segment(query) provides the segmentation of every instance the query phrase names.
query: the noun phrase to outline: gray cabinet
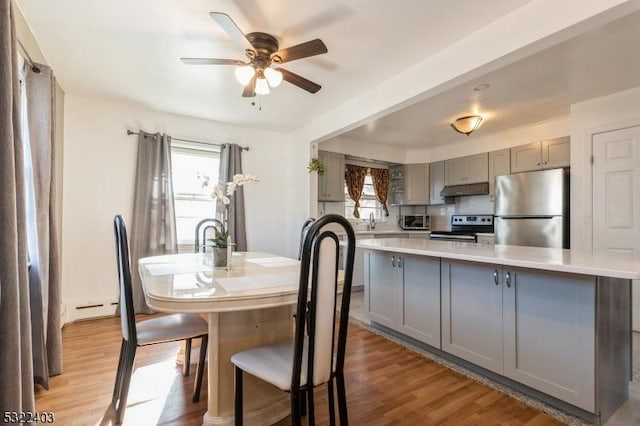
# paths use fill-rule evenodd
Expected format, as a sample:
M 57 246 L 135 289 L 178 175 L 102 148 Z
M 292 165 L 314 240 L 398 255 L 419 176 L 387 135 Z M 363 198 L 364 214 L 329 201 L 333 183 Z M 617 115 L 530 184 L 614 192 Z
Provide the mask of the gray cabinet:
M 339 202 L 344 201 L 344 167 L 345 169 L 344 155 L 336 153 L 323 151 L 319 151 L 318 156 L 320 161 L 326 168 L 324 175 L 318 175 L 318 201 L 324 201 Z
M 503 370 L 502 325 L 502 291 L 500 277 L 500 266 L 496 266 L 443 259 L 441 275 L 442 279 L 442 346 L 443 350 L 491 371 L 501 374 Z M 494 283 L 497 278 L 498 284 Z
M 511 172 L 514 173 L 552 168 L 567 167 L 570 165 L 570 137 L 562 137 L 511 148 Z
M 489 199 L 493 202 L 495 199 L 495 177 L 497 176 L 510 174 L 511 170 L 511 158 L 510 149 L 503 149 L 501 150 L 489 152 L 488 162 L 489 160 Z
M 373 251 L 369 251 L 369 258 L 368 287 L 369 314 L 371 320 L 396 330 L 400 321 L 402 308 L 402 290 L 403 270 L 397 267 L 397 261 L 398 255 L 385 252 Z
M 596 321 L 594 305 L 595 297 L 595 278 L 591 276 L 530 270 L 505 267 L 503 288 L 504 314 L 504 375 L 521 383 L 591 412 L 595 409 L 594 389 L 595 341 L 594 325 Z
M 440 259 L 436 258 L 401 255 L 394 253 L 371 251 L 369 256 L 368 287 L 369 313 L 371 320 L 440 349 Z
M 482 153 L 480 154 L 457 158 L 445 161 L 445 185 L 457 185 L 482 182 L 488 182 L 488 153 Z
M 465 360 L 591 412 L 595 409 L 595 319 L 595 278 L 590 276 L 515 268 L 451 260 L 442 260 L 442 349 Z
M 429 204 L 435 205 L 436 204 L 445 204 L 445 198 L 440 195 L 440 193 L 444 187 L 445 183 L 445 161 L 440 161 L 438 162 L 434 162 L 429 164 Z
M 429 165 L 425 163 L 421 164 L 409 164 L 405 166 L 404 195 L 405 193 L 404 204 L 411 205 L 422 205 L 429 204 Z

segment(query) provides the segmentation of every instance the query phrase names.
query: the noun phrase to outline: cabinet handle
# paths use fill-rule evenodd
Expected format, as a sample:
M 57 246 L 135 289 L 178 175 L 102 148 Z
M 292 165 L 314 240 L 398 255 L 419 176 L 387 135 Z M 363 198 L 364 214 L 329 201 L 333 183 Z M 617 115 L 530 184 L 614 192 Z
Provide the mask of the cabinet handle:
M 537 166 L 540 166 L 542 164 L 539 162 L 538 161 Z
M 395 267 L 396 265 L 396 263 L 395 256 L 392 256 L 392 267 Z
M 548 161 L 543 161 L 543 164 L 546 164 L 544 165 L 548 164 Z
M 495 285 L 498 285 L 499 283 L 498 273 L 497 269 L 495 270 L 494 271 L 493 276 Z
M 397 262 L 398 268 L 402 268 L 402 258 L 400 257 L 398 257 L 398 261 Z
M 512 287 L 511 286 L 511 277 L 510 272 L 507 272 L 506 275 L 506 283 L 508 288 Z

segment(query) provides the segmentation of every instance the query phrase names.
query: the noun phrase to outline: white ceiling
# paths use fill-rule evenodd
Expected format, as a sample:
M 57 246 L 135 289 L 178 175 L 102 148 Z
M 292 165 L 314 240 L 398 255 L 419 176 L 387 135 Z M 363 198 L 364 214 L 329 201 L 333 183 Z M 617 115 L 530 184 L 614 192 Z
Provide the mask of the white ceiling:
M 406 0 L 400 3 L 386 0 L 274 0 L 259 2 L 255 0 L 188 1 L 172 0 L 85 0 L 16 0 L 47 59 L 66 93 L 130 101 L 154 109 L 271 130 L 290 131 L 305 124 L 525 4 L 529 0 Z M 211 11 L 228 13 L 245 33 L 260 31 L 274 34 L 283 48 L 320 37 L 328 47 L 328 54 L 292 62 L 284 67 L 324 86 L 317 94 L 310 94 L 285 82 L 269 95 L 255 98 L 263 106 L 261 111 L 247 99 L 241 97 L 242 88 L 235 80 L 232 66 L 186 66 L 179 57 L 210 57 L 244 59 L 243 50 L 208 16 Z M 447 121 L 451 113 L 464 110 L 469 98 L 468 89 L 455 89 L 451 94 L 438 96 L 437 103 L 426 103 L 426 113 L 412 107 L 405 119 L 399 113 L 379 123 L 381 141 L 397 125 L 406 136 L 392 138 L 407 145 L 419 143 L 418 134 L 424 141 L 425 129 L 415 127 L 414 118 L 432 122 L 434 129 L 427 129 L 429 135 L 439 136 L 434 124 Z M 499 84 L 507 78 L 498 75 L 491 89 L 481 96 L 494 113 L 507 115 L 512 103 Z M 531 93 L 513 94 L 515 104 L 531 98 Z M 352 136 L 369 138 L 370 134 L 356 131 Z M 490 130 L 492 125 L 490 119 L 483 129 Z M 512 87 L 516 82 L 512 76 L 508 82 Z
M 385 0 L 269 0 L 222 0 L 213 3 L 201 0 L 72 1 L 16 0 L 48 61 L 66 93 L 128 101 L 158 110 L 260 128 L 289 132 L 310 122 L 528 2 L 524 0 L 406 0 L 399 4 Z M 640 11 L 426 99 L 341 135 L 349 139 L 412 148 L 430 148 L 568 114 L 571 104 L 640 85 Z M 262 31 L 276 35 L 282 48 L 320 37 L 328 47 L 328 54 L 287 63 L 284 67 L 324 86 L 317 94 L 311 94 L 285 82 L 266 96 L 254 98 L 262 110 L 241 96 L 242 89 L 233 76 L 233 66 L 188 66 L 180 62 L 179 57 L 212 57 L 244 59 L 243 50 L 208 16 L 211 11 L 227 12 L 244 32 Z M 486 117 L 482 127 L 469 137 L 455 133 L 447 124 L 457 117 L 478 112 Z M 472 88 L 481 83 L 491 84 L 488 89 L 477 93 Z
M 640 11 L 632 14 L 475 79 L 345 133 L 339 137 L 375 143 L 388 144 L 409 148 L 430 148 L 462 140 L 469 140 L 496 132 L 569 114 L 570 104 L 640 86 Z M 479 113 L 486 118 L 480 129 L 469 136 L 454 132 L 449 125 L 454 119 L 472 113 Z M 479 92 L 472 89 L 482 83 L 491 85 L 488 89 Z

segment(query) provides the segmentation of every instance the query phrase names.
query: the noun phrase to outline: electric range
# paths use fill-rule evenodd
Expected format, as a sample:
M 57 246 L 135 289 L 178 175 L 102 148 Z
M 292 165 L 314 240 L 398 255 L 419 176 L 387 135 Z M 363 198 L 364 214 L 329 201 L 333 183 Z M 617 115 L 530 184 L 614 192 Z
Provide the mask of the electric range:
M 452 215 L 451 220 L 451 231 L 431 231 L 430 240 L 453 241 L 477 242 L 477 233 L 494 233 L 493 215 Z

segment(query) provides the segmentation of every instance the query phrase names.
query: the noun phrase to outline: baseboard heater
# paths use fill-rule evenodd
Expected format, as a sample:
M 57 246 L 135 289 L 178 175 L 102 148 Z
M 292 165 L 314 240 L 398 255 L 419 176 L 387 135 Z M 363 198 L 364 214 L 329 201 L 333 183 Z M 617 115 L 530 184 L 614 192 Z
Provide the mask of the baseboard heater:
M 116 308 L 119 302 L 110 300 L 109 301 L 95 302 L 89 302 L 73 306 L 73 309 L 67 311 L 71 318 L 67 318 L 67 322 L 71 322 L 80 320 L 111 316 L 115 316 Z

